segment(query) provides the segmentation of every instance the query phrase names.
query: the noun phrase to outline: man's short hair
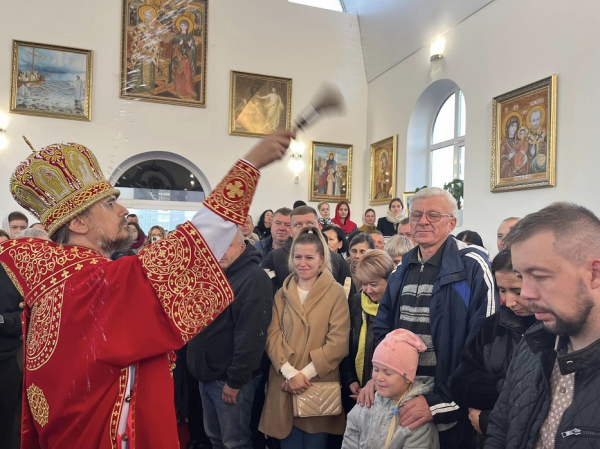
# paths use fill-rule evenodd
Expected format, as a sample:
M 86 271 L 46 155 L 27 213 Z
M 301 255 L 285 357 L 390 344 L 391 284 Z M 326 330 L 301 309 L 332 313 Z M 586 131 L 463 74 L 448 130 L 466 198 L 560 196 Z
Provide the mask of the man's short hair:
M 447 191 L 443 189 L 436 187 L 429 187 L 418 191 L 411 199 L 410 206 L 411 212 L 415 201 L 421 199 L 425 199 L 435 197 L 441 197 L 445 199 L 450 210 L 450 214 L 456 217 L 458 208 L 455 198 Z
M 404 225 L 408 225 L 410 224 L 410 220 L 407 216 L 406 218 L 403 218 L 399 223 L 399 225 L 404 226 Z
M 377 234 L 382 236 L 382 237 L 384 236 L 382 232 L 378 230 L 375 230 L 370 233 L 371 235 L 373 234 Z
M 26 215 L 18 211 L 13 211 L 15 212 L 11 212 L 8 216 L 8 221 L 9 223 L 13 221 L 20 220 L 24 221 L 28 224 L 29 223 L 28 219 Z
M 137 215 L 132 213 L 133 214 L 129 214 L 125 217 L 128 218 L 133 218 L 131 217 L 136 218 L 137 218 Z
M 295 209 L 301 206 L 306 206 L 306 204 L 305 202 L 301 200 L 296 200 L 293 205 L 293 209 Z
M 558 255 L 579 266 L 584 263 L 591 257 L 600 257 L 600 219 L 590 210 L 582 206 L 568 202 L 556 202 L 534 213 L 527 215 L 515 224 L 508 233 L 504 240 L 508 246 L 525 241 L 540 233 L 551 232 L 555 238 L 553 251 Z
M 291 212 L 290 217 L 301 215 L 314 214 L 318 219 L 318 215 L 316 210 L 312 207 L 305 205 L 297 207 Z
M 501 224 L 506 222 L 509 221 L 515 221 L 517 222 L 521 220 L 521 217 L 509 217 L 501 221 Z
M 375 249 L 375 246 L 374 241 L 371 236 L 363 232 L 360 232 L 352 238 L 350 242 L 349 247 L 350 251 L 355 245 L 362 243 L 367 243 L 370 249 Z
M 285 216 L 290 216 L 292 212 L 291 208 L 283 207 L 278 209 L 273 213 L 273 216 L 277 215 L 277 214 Z
M 39 229 L 35 228 L 27 228 L 17 234 L 16 238 L 33 238 L 48 239 L 48 233 L 44 230 Z

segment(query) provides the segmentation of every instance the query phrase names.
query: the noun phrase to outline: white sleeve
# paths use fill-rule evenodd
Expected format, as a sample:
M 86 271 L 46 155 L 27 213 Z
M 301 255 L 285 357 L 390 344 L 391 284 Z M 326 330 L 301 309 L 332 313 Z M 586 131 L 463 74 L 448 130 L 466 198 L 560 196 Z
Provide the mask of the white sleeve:
M 289 380 L 296 376 L 299 372 L 299 371 L 294 368 L 289 362 L 286 362 L 281 368 L 280 370 L 284 377 L 288 380 Z
M 317 376 L 318 374 L 313 362 L 311 362 L 303 368 L 300 372 L 303 374 L 310 380 Z
M 201 206 L 199 210 L 191 220 L 192 224 L 197 228 L 213 253 L 216 259 L 219 260 L 229 247 L 235 235 L 237 228 L 237 224 L 224 219 L 205 206 Z

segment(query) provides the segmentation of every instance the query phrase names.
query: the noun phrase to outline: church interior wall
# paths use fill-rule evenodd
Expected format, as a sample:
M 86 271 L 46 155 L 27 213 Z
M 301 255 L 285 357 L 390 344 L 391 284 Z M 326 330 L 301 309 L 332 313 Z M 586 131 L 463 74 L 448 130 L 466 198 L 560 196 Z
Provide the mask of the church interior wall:
M 53 0 L 42 2 L 5 2 L 0 19 L 0 56 L 4 69 L 0 73 L 0 112 L 8 113 L 10 89 L 10 65 L 13 39 L 93 50 L 92 122 L 10 114 L 7 135 L 10 145 L 0 152 L 0 176 L 5 190 L 0 194 L 0 217 L 20 208 L 8 193 L 8 177 L 30 150 L 20 137 L 25 134 L 37 149 L 54 142 L 69 141 L 84 144 L 94 151 L 107 178 L 126 160 L 139 153 L 162 151 L 177 153 L 201 169 L 212 189 L 237 159 L 243 156 L 260 139 L 228 135 L 230 70 L 293 78 L 292 119 L 304 109 L 322 81 L 331 81 L 339 86 L 347 101 L 347 115 L 320 121 L 299 137 L 307 148 L 304 154 L 305 167 L 296 185 L 286 159 L 263 170 L 251 212 L 256 221 L 265 208 L 291 207 L 295 200 L 308 200 L 309 149 L 311 140 L 355 145 L 352 207 L 359 212 L 365 207 L 362 191 L 369 186 L 363 181 L 368 161 L 365 155 L 367 88 L 357 16 L 303 6 L 282 0 L 209 0 L 207 74 L 207 108 L 198 108 L 154 103 L 119 98 L 120 72 L 121 0 Z

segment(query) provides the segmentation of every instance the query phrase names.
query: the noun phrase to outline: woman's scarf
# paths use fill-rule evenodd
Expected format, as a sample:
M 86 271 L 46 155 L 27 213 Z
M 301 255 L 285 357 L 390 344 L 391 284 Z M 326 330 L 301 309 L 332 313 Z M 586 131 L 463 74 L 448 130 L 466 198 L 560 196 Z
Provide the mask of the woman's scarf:
M 363 383 L 364 360 L 365 354 L 365 349 L 367 329 L 367 320 L 366 313 L 372 316 L 376 316 L 378 310 L 379 304 L 374 302 L 363 292 L 361 294 L 362 320 L 362 324 L 359 336 L 359 343 L 355 363 L 356 371 L 359 379 L 359 383 L 362 387 Z
M 340 203 L 337 204 L 334 218 L 332 220 L 333 223 L 341 228 L 344 232 L 347 235 L 353 232 L 357 227 L 356 223 L 352 222 L 350 218 L 351 215 L 349 206 L 348 208 L 348 214 L 345 221 L 345 224 L 343 224 L 339 215 L 339 211 Z
M 396 217 L 391 210 L 388 210 L 386 214 L 386 219 L 390 222 L 394 224 L 398 224 L 403 218 L 404 220 L 404 214 L 402 210 L 402 213 L 398 216 Z

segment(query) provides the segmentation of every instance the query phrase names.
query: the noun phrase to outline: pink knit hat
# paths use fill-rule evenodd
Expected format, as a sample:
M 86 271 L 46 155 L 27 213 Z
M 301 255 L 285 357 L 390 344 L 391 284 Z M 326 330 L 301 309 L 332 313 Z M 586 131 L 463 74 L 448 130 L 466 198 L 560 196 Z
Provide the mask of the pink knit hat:
M 398 373 L 411 382 L 413 382 L 415 378 L 420 352 L 424 352 L 427 348 L 421 339 L 413 333 L 404 329 L 396 329 L 386 335 L 383 341 L 376 348 L 371 362 L 381 365 Z

